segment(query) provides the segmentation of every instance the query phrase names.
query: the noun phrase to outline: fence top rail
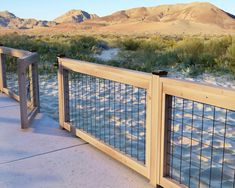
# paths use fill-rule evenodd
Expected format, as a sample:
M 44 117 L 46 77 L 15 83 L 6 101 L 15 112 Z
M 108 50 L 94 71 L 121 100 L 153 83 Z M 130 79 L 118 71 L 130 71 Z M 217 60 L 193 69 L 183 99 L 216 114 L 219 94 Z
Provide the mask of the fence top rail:
M 195 101 L 200 102 L 227 109 L 235 111 L 235 90 L 233 89 L 216 86 L 215 86 L 208 84 L 200 83 L 178 79 L 170 78 L 161 78 L 161 81 L 163 85 L 163 92 L 166 94 L 184 98 Z
M 22 50 L 20 50 L 12 48 L 1 46 L 0 47 L 0 54 L 4 54 L 19 58 L 23 58 L 32 54 L 33 53 L 28 51 Z
M 23 64 L 22 67 L 23 70 L 25 68 L 32 64 L 37 63 L 38 59 L 38 54 L 36 53 L 30 53 L 30 54 L 18 59 L 18 62 L 22 64 Z
M 182 86 L 184 87 L 191 88 L 199 90 L 213 92 L 215 94 L 224 94 L 228 96 L 232 96 L 235 97 L 235 89 L 222 87 L 223 86 L 216 86 L 211 84 L 198 82 L 196 81 L 192 81 L 179 79 L 175 78 L 163 77 L 161 78 L 164 83 L 170 83 L 174 84 L 178 86 Z
M 63 69 L 72 70 L 72 71 L 97 77 L 114 81 L 135 86 L 136 87 L 144 88 L 145 89 L 149 89 L 152 76 L 152 74 L 143 72 L 126 69 L 124 68 L 114 67 L 106 65 L 99 64 L 87 62 L 85 61 L 75 60 L 67 58 L 58 58 L 60 65 L 62 65 Z

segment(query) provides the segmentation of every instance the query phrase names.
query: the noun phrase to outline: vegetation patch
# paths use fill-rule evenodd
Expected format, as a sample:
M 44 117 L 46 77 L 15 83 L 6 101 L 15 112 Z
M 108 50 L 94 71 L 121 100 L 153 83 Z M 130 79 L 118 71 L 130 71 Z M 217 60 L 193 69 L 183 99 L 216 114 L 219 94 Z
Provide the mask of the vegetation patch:
M 57 54 L 64 54 L 66 57 L 104 64 L 136 70 L 148 72 L 158 69 L 164 69 L 170 71 L 178 71 L 191 76 L 196 76 L 205 73 L 228 74 L 235 75 L 235 38 L 231 36 L 209 37 L 192 36 L 176 37 L 163 36 L 143 37 L 117 36 L 68 36 L 64 35 L 46 36 L 32 36 L 20 35 L 16 34 L 2 35 L 0 37 L 0 43 L 6 46 L 20 49 L 37 51 L 40 56 L 40 72 L 56 71 L 53 69 L 53 65 L 56 61 Z M 108 48 L 120 48 L 118 59 L 105 61 L 95 58 L 94 54 L 97 54 Z

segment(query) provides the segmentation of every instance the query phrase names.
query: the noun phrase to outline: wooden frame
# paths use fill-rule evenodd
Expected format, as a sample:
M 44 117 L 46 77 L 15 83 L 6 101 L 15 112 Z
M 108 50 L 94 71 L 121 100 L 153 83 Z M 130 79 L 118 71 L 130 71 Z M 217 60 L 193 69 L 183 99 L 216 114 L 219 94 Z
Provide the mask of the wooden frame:
M 59 66 L 58 71 L 59 93 L 59 114 L 60 120 L 59 120 L 61 128 L 63 128 L 73 133 L 77 136 L 83 139 L 99 149 L 110 156 L 126 165 L 146 177 L 150 179 L 150 169 L 151 131 L 151 122 L 152 100 L 152 75 L 136 71 L 130 71 L 126 69 L 116 68 L 109 66 L 90 63 L 82 61 L 68 59 L 66 58 L 58 58 L 58 62 Z M 69 70 L 93 76 L 123 83 L 146 89 L 147 93 L 146 106 L 147 104 L 146 121 L 146 161 L 144 165 L 126 155 L 125 155 L 112 147 L 98 140 L 92 136 L 72 126 L 69 122 L 69 108 L 68 103 L 69 99 L 68 92 L 68 72 Z
M 167 127 L 168 125 L 166 120 L 169 113 L 168 108 L 169 100 L 171 100 L 171 96 L 174 96 L 207 104 L 223 108 L 230 110 L 235 110 L 235 90 L 222 88 L 223 87 L 217 87 L 204 84 L 201 84 L 193 82 L 180 80 L 176 79 L 166 78 L 160 78 L 160 82 L 162 83 L 162 94 L 161 92 L 162 98 L 162 121 L 161 125 L 162 129 L 160 135 L 161 133 L 161 139 L 160 160 L 159 185 L 163 187 L 181 188 L 185 188 L 187 187 L 167 177 L 167 170 L 166 166 L 167 158 L 166 159 L 167 153 L 168 148 L 167 147 Z
M 59 108 L 60 126 L 78 136 L 112 157 L 141 174 L 150 180 L 150 183 L 155 186 L 169 187 L 174 188 L 185 188 L 186 186 L 182 185 L 175 181 L 167 177 L 168 173 L 166 162 L 167 150 L 169 149 L 167 145 L 167 128 L 168 124 L 167 117 L 172 114 L 168 107 L 172 102 L 172 96 L 179 97 L 231 110 L 235 110 L 235 91 L 233 90 L 227 89 L 175 79 L 163 77 L 165 72 L 150 74 L 119 68 L 115 68 L 110 66 L 95 64 L 83 61 L 73 60 L 66 58 L 58 58 L 59 69 L 58 70 L 59 92 Z M 69 116 L 68 71 L 73 71 L 97 77 L 135 86 L 146 89 L 147 93 L 146 132 L 146 162 L 145 166 L 116 150 L 103 142 L 99 141 L 94 137 L 72 126 L 69 122 Z
M 6 63 L 5 65 L 6 60 L 6 56 L 5 54 L 1 54 L 0 52 L 0 74 L 1 72 L 0 77 L 0 91 L 3 91 L 3 88 L 6 88 Z
M 12 98 L 20 102 L 21 127 L 23 129 L 28 128 L 32 122 L 34 118 L 39 111 L 39 96 L 38 75 L 38 69 L 37 65 L 38 61 L 38 57 L 37 53 L 33 53 L 26 51 L 20 50 L 4 47 L 0 47 L 0 91 L 6 94 Z M 19 95 L 16 94 L 11 91 L 7 88 L 6 73 L 6 55 L 12 56 L 17 58 L 17 67 L 18 79 Z M 28 67 L 31 78 L 30 77 L 31 87 L 30 85 L 31 96 L 33 96 L 32 101 L 28 101 L 27 98 L 27 94 L 26 89 L 27 91 L 26 80 L 26 73 Z M 30 107 L 30 113 L 27 112 Z

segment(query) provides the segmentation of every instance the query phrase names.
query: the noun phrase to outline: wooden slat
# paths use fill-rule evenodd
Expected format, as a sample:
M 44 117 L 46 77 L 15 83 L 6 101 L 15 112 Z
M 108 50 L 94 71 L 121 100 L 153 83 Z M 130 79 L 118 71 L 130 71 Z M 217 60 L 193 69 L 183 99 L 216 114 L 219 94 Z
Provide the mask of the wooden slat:
M 66 58 L 60 58 L 59 60 L 61 63 L 64 69 L 66 69 L 81 73 L 86 74 L 97 77 L 107 79 L 118 82 L 131 85 L 142 88 L 148 89 L 149 87 L 149 83 L 151 79 L 151 74 L 135 71 L 125 69 L 121 68 L 117 68 L 105 65 L 103 65 L 81 61 L 68 59 Z
M 164 177 L 162 178 L 161 179 L 160 185 L 165 188 L 189 188 L 187 186 L 180 184 L 178 184 L 180 183 L 172 179 L 165 177 Z
M 162 82 L 160 82 L 160 77 L 156 75 L 153 75 L 152 80 L 152 114 L 151 133 L 152 133 L 151 138 L 151 170 L 150 183 L 155 186 L 160 183 L 160 167 L 162 164 L 160 158 L 161 160 L 161 141 L 162 115 Z
M 158 106 L 157 102 L 158 100 L 156 96 L 158 96 L 158 86 L 159 76 L 152 75 L 152 102 L 151 106 L 152 110 L 151 119 L 151 149 L 150 154 L 151 152 L 150 172 L 150 183 L 154 186 L 158 185 L 157 184 L 157 154 L 158 148 L 156 147 L 157 145 L 157 128 L 158 124 L 157 120 L 158 110 Z
M 20 102 L 20 97 L 9 89 L 7 88 L 3 88 L 2 92 L 9 96 L 11 98 L 18 102 Z M 28 108 L 32 107 L 32 102 L 28 101 L 27 102 L 27 106 Z
M 38 64 L 36 63 L 34 63 L 30 66 L 32 66 L 32 77 L 33 93 L 33 105 L 34 107 L 38 107 L 38 112 L 40 112 L 40 107 L 39 92 L 39 88 L 38 73 Z
M 28 124 L 31 125 L 34 119 L 38 113 L 39 112 L 39 108 L 37 107 L 35 108 L 34 108 L 31 112 L 28 117 Z
M 150 178 L 150 174 L 151 156 L 151 146 L 152 122 L 152 113 L 151 115 L 152 109 L 152 97 L 153 99 L 152 92 L 152 81 L 150 81 L 149 84 L 146 97 L 146 138 L 145 138 L 146 140 L 145 145 L 146 143 L 145 149 L 146 147 L 145 153 L 146 157 L 146 166 L 148 170 L 147 178 Z
M 215 106 L 231 110 L 235 110 L 235 90 L 232 90 L 219 87 L 210 86 L 202 84 L 197 84 L 190 82 L 172 79 L 165 78 L 161 78 L 161 80 L 163 84 L 163 92 L 166 94 L 183 98 L 199 102 Z
M 19 102 L 20 101 L 20 97 L 18 95 L 11 91 L 7 88 L 3 88 L 2 91 L 4 93 L 15 100 Z
M 33 64 L 36 64 L 38 61 L 38 54 L 36 53 L 32 53 L 28 54 L 28 55 L 18 59 L 22 62 L 22 66 L 24 66 L 21 68 L 25 68 L 25 69 L 29 66 Z
M 142 175 L 146 177 L 148 176 L 148 169 L 143 165 L 131 158 L 114 149 L 110 146 L 105 144 L 105 143 L 99 141 L 95 138 L 80 130 L 67 123 L 64 123 L 63 127 L 69 131 L 75 130 L 75 135 L 82 139 L 86 141 L 103 152 L 107 154 L 118 161 L 133 169 Z
M 11 48 L 5 47 L 0 46 L 0 53 L 15 57 L 20 58 L 27 56 L 31 54 L 31 52 L 22 50 L 15 49 Z
M 65 117 L 64 112 L 64 90 L 63 85 L 64 85 L 63 81 L 64 83 L 63 76 L 63 68 L 61 64 L 61 62 L 58 58 L 57 62 L 58 60 L 58 97 L 59 113 L 59 124 L 61 128 L 63 128 L 65 120 L 64 115 Z
M 7 85 L 6 80 L 6 55 L 4 54 L 0 54 L 0 91 L 2 91 L 4 87 L 5 89 Z
M 19 90 L 20 106 L 21 124 L 21 128 L 24 129 L 28 128 L 29 125 L 28 124 L 27 105 L 27 98 L 26 87 L 27 89 L 26 82 L 26 69 L 21 66 L 22 65 L 22 61 L 18 59 L 18 82 Z

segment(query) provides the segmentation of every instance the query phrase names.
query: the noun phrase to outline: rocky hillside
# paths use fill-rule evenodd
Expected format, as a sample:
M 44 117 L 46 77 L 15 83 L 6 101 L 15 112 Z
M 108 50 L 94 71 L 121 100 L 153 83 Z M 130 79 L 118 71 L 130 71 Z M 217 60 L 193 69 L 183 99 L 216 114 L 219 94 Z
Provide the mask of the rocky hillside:
M 82 10 L 72 10 L 59 17 L 54 20 L 57 23 L 80 23 L 85 21 L 86 20 L 95 19 L 93 18 L 98 18 L 98 16 L 94 14 L 90 14 Z
M 0 27 L 2 26 L 8 32 L 12 31 L 12 28 L 20 32 L 25 32 L 27 31 L 17 29 L 31 29 L 29 32 L 36 34 L 38 33 L 43 34 L 51 33 L 56 34 L 67 33 L 67 35 L 88 33 L 95 34 L 93 33 L 101 34 L 105 33 L 118 34 L 164 34 L 168 35 L 183 34 L 235 34 L 235 16 L 222 10 L 219 8 L 209 3 L 201 2 L 194 2 L 196 3 L 182 4 L 164 5 L 153 7 L 143 7 L 119 11 L 107 16 L 99 17 L 94 14 L 90 14 L 82 10 L 72 10 L 57 18 L 53 22 L 43 21 L 38 21 L 34 19 L 21 19 L 8 12 L 0 12 Z
M 15 29 L 31 29 L 37 27 L 48 27 L 55 26 L 56 24 L 55 22 L 49 21 L 39 21 L 35 19 L 24 19 L 17 17 L 13 14 L 7 11 L 2 11 L 4 12 L 0 12 L 0 27 L 5 27 Z
M 203 24 L 211 24 L 216 25 L 222 28 L 230 28 L 235 29 L 235 17 L 228 13 L 209 3 L 203 3 L 198 2 L 194 3 L 186 4 L 164 5 L 155 7 L 144 7 L 120 11 L 108 16 L 102 17 L 97 19 L 97 21 L 104 21 L 112 24 L 132 22 L 141 22 L 166 23 L 173 22 L 177 21 L 183 23 L 189 23 L 191 22 Z

